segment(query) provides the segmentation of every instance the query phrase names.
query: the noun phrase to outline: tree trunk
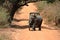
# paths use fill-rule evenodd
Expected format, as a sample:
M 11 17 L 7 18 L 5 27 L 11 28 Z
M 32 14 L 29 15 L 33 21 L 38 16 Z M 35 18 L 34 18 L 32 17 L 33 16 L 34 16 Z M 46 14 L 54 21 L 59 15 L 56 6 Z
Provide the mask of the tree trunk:
M 10 18 L 9 16 L 8 22 L 11 23 L 13 19 L 15 13 L 19 7 L 18 2 L 19 4 L 20 0 L 17 0 L 17 1 L 13 3 L 13 5 L 12 9 L 10 13 Z

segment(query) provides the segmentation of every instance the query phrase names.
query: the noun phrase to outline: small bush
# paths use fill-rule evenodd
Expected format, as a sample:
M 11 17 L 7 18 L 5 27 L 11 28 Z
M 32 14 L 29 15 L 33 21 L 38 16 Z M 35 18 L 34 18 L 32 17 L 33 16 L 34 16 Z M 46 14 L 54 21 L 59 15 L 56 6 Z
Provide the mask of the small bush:
M 8 15 L 7 17 L 8 13 L 6 11 L 8 10 L 6 9 L 1 6 L 0 7 L 0 27 L 5 25 L 9 22 L 7 21 L 8 19 Z
M 47 3 L 51 3 L 55 2 L 55 0 L 47 0 Z
M 55 22 L 56 26 L 59 26 L 60 24 L 60 13 L 59 15 L 55 17 Z

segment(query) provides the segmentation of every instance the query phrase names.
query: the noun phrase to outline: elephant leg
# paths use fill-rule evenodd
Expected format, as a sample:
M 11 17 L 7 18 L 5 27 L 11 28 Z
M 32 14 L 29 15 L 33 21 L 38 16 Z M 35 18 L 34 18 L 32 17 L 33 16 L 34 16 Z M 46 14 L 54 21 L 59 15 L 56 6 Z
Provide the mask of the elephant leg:
M 35 32 L 35 24 L 34 25 L 33 23 L 32 28 Z
M 30 29 L 30 24 L 29 26 L 29 31 Z
M 41 26 L 39 24 L 39 30 L 41 30 Z
M 37 30 L 41 30 L 41 25 L 39 24 L 37 25 L 39 29 Z
M 32 26 L 31 23 L 29 23 L 29 31 Z
M 38 26 L 39 28 L 40 31 L 41 29 L 42 20 L 41 20 Z

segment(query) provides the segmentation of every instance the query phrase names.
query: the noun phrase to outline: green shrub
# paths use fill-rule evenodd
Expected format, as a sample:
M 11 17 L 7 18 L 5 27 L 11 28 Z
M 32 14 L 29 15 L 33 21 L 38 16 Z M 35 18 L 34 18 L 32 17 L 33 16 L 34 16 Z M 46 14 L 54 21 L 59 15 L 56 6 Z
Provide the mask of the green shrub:
M 55 2 L 55 0 L 47 0 L 47 3 L 51 3 Z
M 60 19 L 60 2 L 58 1 L 55 2 L 51 4 L 48 4 L 47 1 L 39 1 L 41 2 L 37 2 L 38 12 L 39 10 L 42 17 L 43 17 L 43 21 L 45 18 L 47 22 L 48 21 L 50 23 L 55 23 L 55 17 L 58 16 L 56 17 Z M 57 19 L 56 21 L 58 21 Z M 47 23 L 46 21 L 45 23 Z
M 8 19 L 8 13 L 6 11 L 8 10 L 6 9 L 1 6 L 0 7 L 0 27 L 5 25 L 9 22 L 7 21 Z

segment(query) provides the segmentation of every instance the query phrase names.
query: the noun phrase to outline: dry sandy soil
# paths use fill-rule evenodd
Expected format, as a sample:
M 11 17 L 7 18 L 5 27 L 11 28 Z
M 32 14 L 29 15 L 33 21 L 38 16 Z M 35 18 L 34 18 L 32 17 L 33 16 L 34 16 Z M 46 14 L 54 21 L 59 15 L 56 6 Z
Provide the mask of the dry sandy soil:
M 44 24 L 44 21 L 42 25 L 42 30 L 40 31 L 38 31 L 38 29 L 35 31 L 29 31 L 28 26 L 28 20 L 26 19 L 29 19 L 29 14 L 30 12 L 34 12 L 35 11 L 36 13 L 37 9 L 35 5 L 33 4 L 35 3 L 29 3 L 28 5 L 30 6 L 23 6 L 21 10 L 20 11 L 18 10 L 15 15 L 14 18 L 18 20 L 21 20 L 19 21 L 14 21 L 11 23 L 15 25 L 19 25 L 19 27 L 17 28 L 12 28 L 0 29 L 0 33 L 2 33 L 6 32 L 7 34 L 10 33 L 9 35 L 11 36 L 12 40 L 60 40 L 60 30 L 53 28 L 55 27 L 51 27 L 49 26 Z

